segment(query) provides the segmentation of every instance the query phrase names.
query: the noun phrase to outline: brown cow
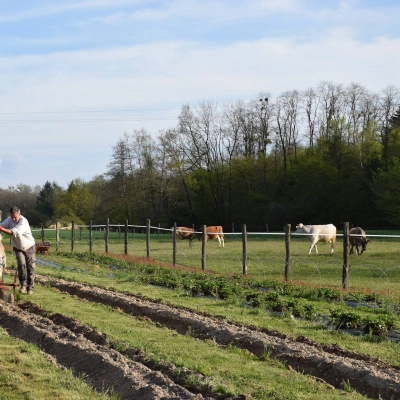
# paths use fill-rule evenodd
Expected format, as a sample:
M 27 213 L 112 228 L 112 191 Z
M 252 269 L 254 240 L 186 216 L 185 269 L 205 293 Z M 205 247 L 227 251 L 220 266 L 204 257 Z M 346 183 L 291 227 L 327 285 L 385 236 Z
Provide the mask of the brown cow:
M 353 253 L 354 246 L 356 249 L 356 255 L 361 255 L 365 250 L 366 252 L 367 243 L 372 242 L 368 239 L 367 239 L 365 231 L 362 228 L 358 227 L 354 227 L 349 230 L 349 235 L 350 249 L 349 254 Z M 361 251 L 359 250 L 359 246 L 361 247 Z
M 51 245 L 51 243 L 49 242 L 37 242 L 35 248 L 36 246 L 36 254 L 43 254 L 48 256 L 49 254 L 49 249 Z
M 214 239 L 218 239 L 219 244 L 218 247 L 221 247 L 221 243 L 223 248 L 224 246 L 224 236 L 222 226 L 206 226 L 206 241 L 209 239 L 213 240 Z M 200 240 L 202 237 L 202 232 L 195 232 L 191 235 L 193 239 L 194 238 L 196 237 Z
M 176 237 L 181 240 L 189 240 L 189 248 L 193 247 L 192 246 L 192 241 L 193 239 L 192 234 L 194 233 L 194 229 L 186 227 L 177 227 L 176 230 Z M 172 230 L 174 229 L 172 228 L 171 228 Z

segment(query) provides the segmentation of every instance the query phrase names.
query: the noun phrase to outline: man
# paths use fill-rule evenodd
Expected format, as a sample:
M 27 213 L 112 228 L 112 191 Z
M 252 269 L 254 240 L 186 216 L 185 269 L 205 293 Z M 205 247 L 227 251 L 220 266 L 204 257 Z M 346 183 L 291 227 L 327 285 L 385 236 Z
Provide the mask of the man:
M 0 232 L 11 236 L 11 240 L 17 261 L 20 286 L 20 293 L 33 294 L 35 273 L 35 241 L 32 235 L 28 220 L 20 214 L 20 209 L 14 205 L 10 210 L 10 216 L 1 223 L 0 224 Z

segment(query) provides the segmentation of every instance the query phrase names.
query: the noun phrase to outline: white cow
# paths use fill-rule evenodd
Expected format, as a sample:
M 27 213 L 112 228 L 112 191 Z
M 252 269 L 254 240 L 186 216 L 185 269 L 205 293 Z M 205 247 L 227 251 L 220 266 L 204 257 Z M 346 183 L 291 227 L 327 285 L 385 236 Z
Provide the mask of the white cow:
M 330 253 L 332 254 L 334 250 L 334 246 L 336 241 L 336 228 L 333 224 L 321 225 L 304 225 L 301 223 L 296 226 L 296 233 L 307 234 L 308 239 L 311 243 L 310 245 L 308 254 L 311 254 L 311 250 L 315 245 L 315 253 L 318 254 L 317 243 L 320 242 L 331 242 L 331 249 Z

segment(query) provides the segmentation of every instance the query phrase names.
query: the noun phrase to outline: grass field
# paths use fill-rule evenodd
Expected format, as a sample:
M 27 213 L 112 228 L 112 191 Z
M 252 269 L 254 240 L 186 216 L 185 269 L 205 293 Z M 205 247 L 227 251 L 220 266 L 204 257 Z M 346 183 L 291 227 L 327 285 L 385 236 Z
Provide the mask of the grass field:
M 237 348 L 223 349 L 211 341 L 201 342 L 187 335 L 179 335 L 147 320 L 135 319 L 109 307 L 81 301 L 43 286 L 38 286 L 30 300 L 51 311 L 71 316 L 105 333 L 113 340 L 143 349 L 155 360 L 164 359 L 178 366 L 184 366 L 215 380 L 220 389 L 229 393 L 250 393 L 254 399 L 314 399 L 365 398 L 349 389 L 342 392 L 328 390 L 311 378 L 289 371 L 275 359 L 259 360 Z M 145 282 L 150 271 L 145 267 L 147 253 L 145 233 L 129 234 L 128 254 L 142 258 L 143 267 L 113 268 L 113 260 L 102 260 L 102 256 L 98 255 L 99 262 L 88 261 L 85 257 L 67 257 L 64 253 L 71 253 L 71 231 L 60 231 L 59 254 L 56 250 L 55 231 L 46 230 L 43 240 L 51 242 L 50 257 L 40 256 L 42 260 L 62 266 L 58 269 L 39 262 L 37 266 L 37 273 L 129 292 L 164 301 L 179 307 L 183 306 L 243 324 L 278 330 L 286 335 L 307 337 L 323 345 L 335 345 L 397 365 L 399 361 L 398 344 L 382 339 L 374 339 L 368 336 L 360 337 L 321 328 L 317 321 L 291 318 L 287 313 L 277 316 L 262 307 L 248 307 L 233 296 L 225 300 L 204 296 L 194 296 L 182 288 L 173 289 Z M 364 255 L 350 257 L 350 274 L 348 292 L 359 291 L 384 295 L 390 301 L 399 300 L 400 286 L 399 240 L 376 233 Z M 335 251 L 331 256 L 328 245 L 319 246 L 319 254 L 308 255 L 309 242 L 303 237 L 292 237 L 291 246 L 290 283 L 304 287 L 329 287 L 341 290 L 343 242 L 339 236 Z M 266 235 L 248 234 L 248 273 L 253 279 L 284 282 L 285 246 L 283 233 Z M 206 270 L 227 276 L 242 275 L 242 243 L 240 234 L 234 235 L 226 234 L 224 249 L 219 247 L 216 241 L 207 242 Z M 55 390 L 51 395 L 40 394 L 40 390 L 50 390 L 60 382 L 60 391 L 66 391 L 70 398 L 104 398 L 85 388 L 86 394 L 74 397 L 83 383 L 71 379 L 70 373 L 60 373 L 50 368 L 50 386 L 40 381 L 32 383 L 37 393 L 24 398 L 68 398 Z M 150 265 L 172 262 L 172 234 L 150 235 Z M 190 250 L 186 241 L 177 243 L 177 273 L 181 264 L 201 272 L 201 242 L 196 241 Z M 317 299 L 308 301 L 322 315 L 329 315 L 332 306 L 351 313 L 351 308 L 340 302 L 336 304 Z M 124 253 L 124 235 L 117 232 L 110 232 L 108 246 L 109 256 Z M 74 244 L 74 253 L 84 253 L 89 251 L 89 235 L 87 229 L 77 233 Z M 35 366 L 18 363 L 22 367 L 14 369 L 13 382 L 17 383 L 31 368 L 40 370 L 43 359 L 39 359 Z M 20 396 L 25 390 L 22 385 L 8 387 L 8 374 L 0 374 L 0 388 L 9 390 L 5 396 L 15 393 Z M 105 253 L 105 247 L 103 232 L 93 232 L 93 253 Z M 27 350 L 14 340 L 10 352 L 23 353 Z M 2 363 L 11 371 L 16 361 L 3 358 Z M 374 309 L 361 308 L 356 312 L 361 316 L 374 313 Z M 15 261 L 10 253 L 8 260 L 9 267 L 15 268 Z M 42 240 L 41 231 L 33 231 L 37 242 Z M 10 340 L 2 336 L 2 345 L 10 345 Z

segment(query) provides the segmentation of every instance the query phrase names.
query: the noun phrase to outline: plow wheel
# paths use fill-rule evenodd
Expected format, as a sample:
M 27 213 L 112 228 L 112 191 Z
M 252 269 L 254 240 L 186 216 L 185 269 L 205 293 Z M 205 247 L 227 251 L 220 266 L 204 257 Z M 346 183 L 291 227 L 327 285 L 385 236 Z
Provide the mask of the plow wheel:
M 0 286 L 0 300 L 2 300 L 8 303 L 14 304 L 15 298 L 14 300 L 14 296 L 12 293 L 8 293 L 7 290 L 8 290 L 8 286 L 5 290 L 3 286 Z
M 17 275 L 18 271 L 15 272 L 14 277 L 14 283 L 10 284 L 8 284 L 4 283 L 4 267 L 0 265 L 0 300 L 2 300 L 9 303 L 14 304 L 15 300 L 16 292 L 15 294 L 17 283 L 16 284 L 17 279 Z M 14 292 L 10 293 L 8 292 L 12 286 Z

